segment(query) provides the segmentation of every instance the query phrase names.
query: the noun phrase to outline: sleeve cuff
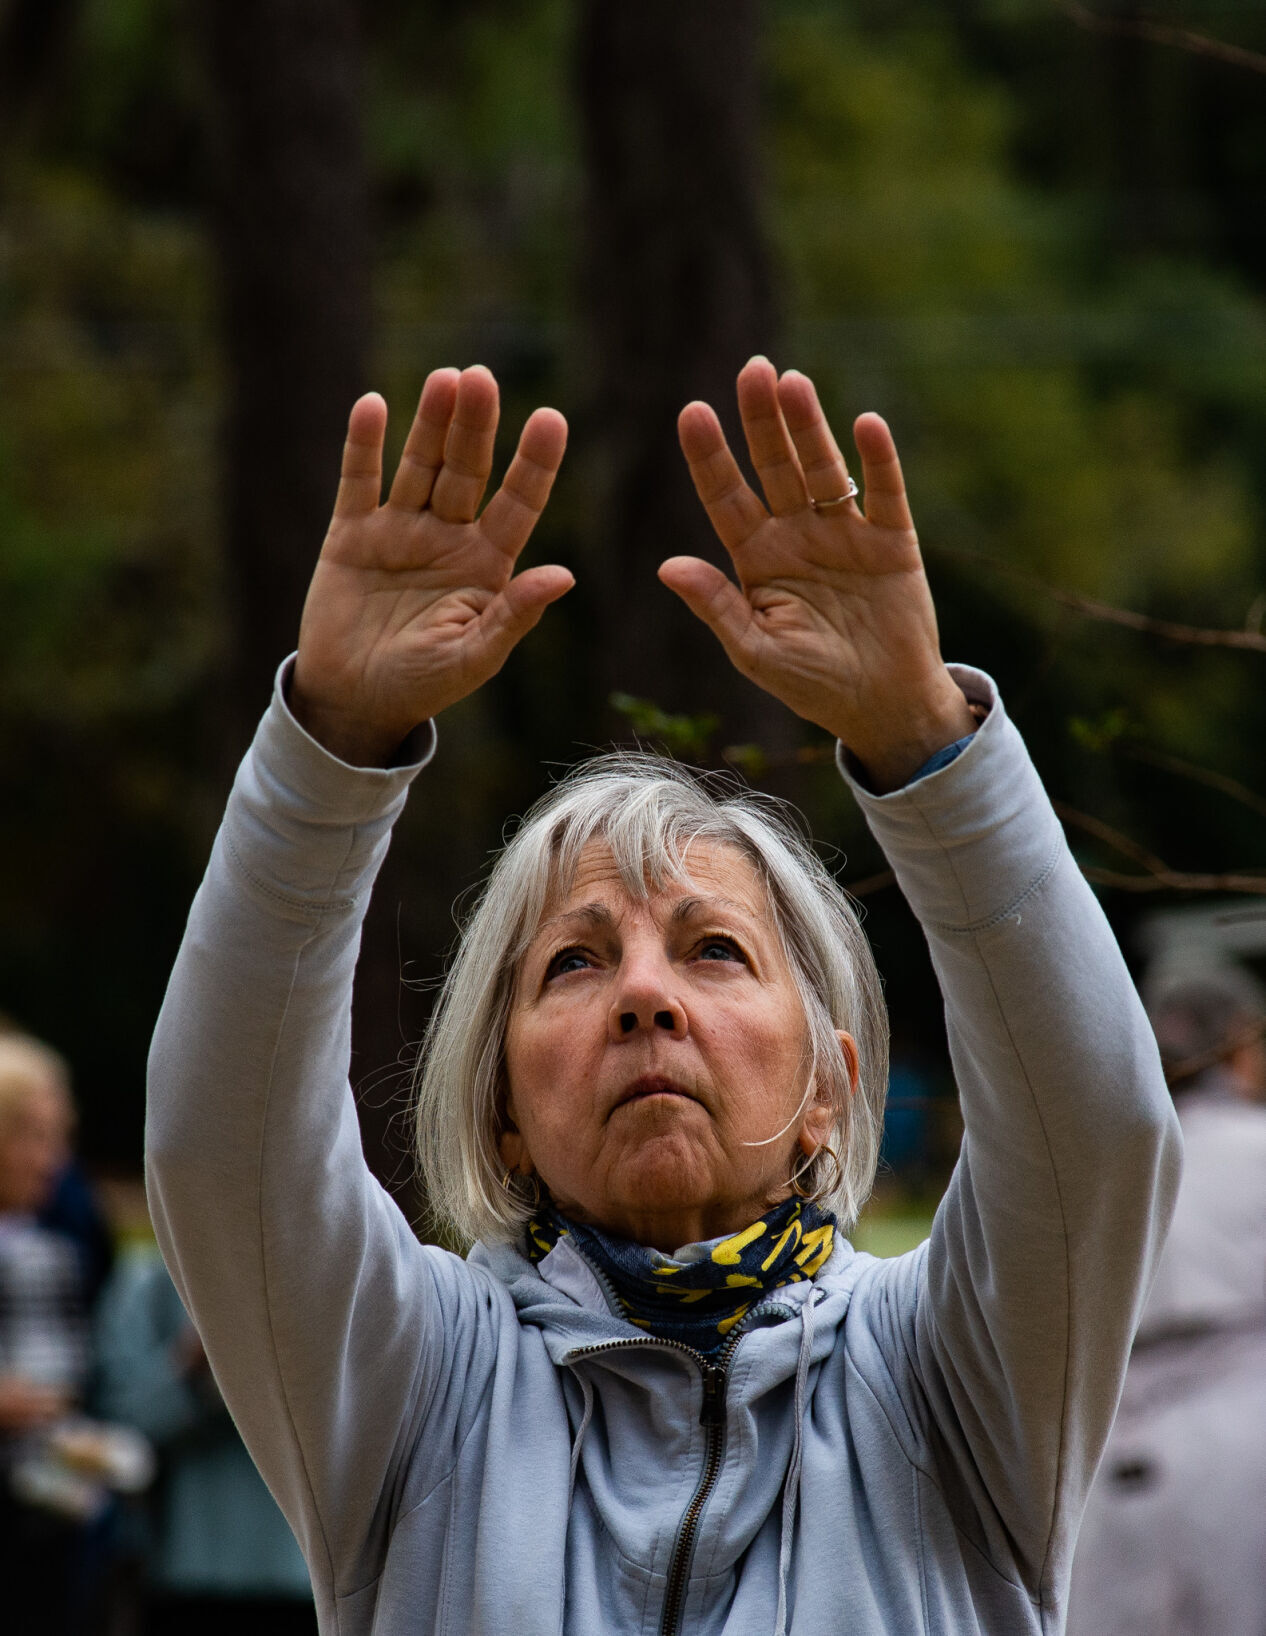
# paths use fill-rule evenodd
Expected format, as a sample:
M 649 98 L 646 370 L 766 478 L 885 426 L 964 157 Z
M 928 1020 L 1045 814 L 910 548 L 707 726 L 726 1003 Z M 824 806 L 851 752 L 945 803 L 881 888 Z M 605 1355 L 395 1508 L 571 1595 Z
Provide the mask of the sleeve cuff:
M 372 882 L 393 825 L 404 806 L 411 783 L 435 749 L 434 727 L 428 721 L 410 736 L 392 767 L 355 768 L 333 755 L 307 733 L 292 714 L 283 695 L 293 657 L 279 668 L 271 702 L 261 721 L 252 746 L 238 770 L 222 830 L 223 841 L 239 869 L 272 896 L 305 908 L 342 907 L 356 899 Z
M 996 685 L 986 673 L 961 664 L 949 664 L 947 667 L 982 726 L 989 716 L 997 699 Z M 887 793 L 896 795 L 949 766 L 973 743 L 981 727 L 977 727 L 973 732 L 938 750 L 922 764 L 900 789 Z M 873 795 L 862 767 L 843 743 L 837 741 L 836 761 L 840 772 L 856 791 Z
M 836 758 L 870 828 L 895 871 L 904 894 L 922 923 L 966 930 L 1006 911 L 1047 873 L 1064 848 L 1063 834 L 1023 743 L 988 676 L 967 666 L 951 665 L 951 673 L 970 704 L 988 709 L 982 724 L 953 758 L 897 790 L 881 795 L 869 791 L 841 746 Z
M 335 766 L 366 774 L 404 772 L 415 775 L 433 758 L 437 745 L 437 734 L 433 717 L 422 722 L 407 735 L 385 768 L 370 768 L 356 767 L 335 756 L 310 735 L 293 714 L 289 706 L 288 695 L 297 655 L 293 653 L 283 661 L 277 672 L 274 683 L 274 698 L 290 727 L 320 756 Z

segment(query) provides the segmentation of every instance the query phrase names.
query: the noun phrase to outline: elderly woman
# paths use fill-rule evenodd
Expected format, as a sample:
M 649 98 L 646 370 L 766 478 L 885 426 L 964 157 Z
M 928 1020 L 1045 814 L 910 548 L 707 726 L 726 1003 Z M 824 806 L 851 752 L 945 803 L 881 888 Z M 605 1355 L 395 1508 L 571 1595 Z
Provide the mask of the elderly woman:
M 1153 1041 L 1112 938 L 987 677 L 944 664 L 895 450 L 877 415 L 856 422 L 866 510 L 806 378 L 754 359 L 739 376 L 739 405 L 765 503 L 747 485 L 707 405 L 682 411 L 681 445 L 739 583 L 698 559 L 670 558 L 659 575 L 715 633 L 739 670 L 841 741 L 841 766 L 925 928 L 944 991 L 967 1136 L 928 1244 L 891 1262 L 856 1254 L 845 1238 L 871 1183 L 885 1082 L 885 1024 L 874 967 L 846 897 L 773 805 L 647 758 L 599 758 L 546 796 L 503 853 L 465 930 L 420 1061 L 418 1146 L 431 1202 L 470 1255 L 420 1245 L 363 1163 L 348 1075 L 350 996 L 361 917 L 408 787 L 434 752 L 434 717 L 486 680 L 572 579 L 557 565 L 512 572 L 561 463 L 566 427 L 547 409 L 530 417 L 503 484 L 481 513 L 497 416 L 496 383 L 480 368 L 429 377 L 386 504 L 379 505 L 385 406 L 371 395 L 353 409 L 337 505 L 305 610 L 299 644 L 240 774 L 174 975 L 153 1050 L 149 1150 L 152 1206 L 165 1252 L 241 1430 L 303 1544 L 329 1636 L 541 1636 L 1059 1631 L 1076 1521 L 1116 1406 L 1131 1334 L 1173 1197 L 1178 1143 Z

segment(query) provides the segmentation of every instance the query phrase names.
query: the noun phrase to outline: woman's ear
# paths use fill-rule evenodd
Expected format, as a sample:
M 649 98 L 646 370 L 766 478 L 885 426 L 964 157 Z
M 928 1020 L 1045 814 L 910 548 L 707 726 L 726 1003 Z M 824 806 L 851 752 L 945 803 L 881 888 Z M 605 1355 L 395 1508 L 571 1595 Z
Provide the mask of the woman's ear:
M 855 1038 L 845 1030 L 837 1030 L 837 1037 L 848 1074 L 850 1086 L 850 1095 L 856 1095 L 860 1077 L 860 1058 Z
M 798 1140 L 802 1153 L 810 1159 L 829 1140 L 834 1116 L 831 1100 L 820 1090 L 805 1113 Z M 859 1080 L 859 1057 L 855 1041 L 851 1034 L 842 1030 L 836 1032 L 848 1076 L 851 1095 L 856 1093 Z
M 498 1140 L 498 1152 L 508 1172 L 531 1174 L 533 1169 L 527 1150 L 526 1142 L 516 1124 L 512 1097 L 507 1093 L 504 1101 L 501 1121 L 502 1127 Z
M 819 1099 L 813 1102 L 807 1111 L 802 1124 L 798 1140 L 800 1148 L 806 1159 L 812 1159 L 829 1137 L 832 1120 L 830 1106 L 825 1102 Z

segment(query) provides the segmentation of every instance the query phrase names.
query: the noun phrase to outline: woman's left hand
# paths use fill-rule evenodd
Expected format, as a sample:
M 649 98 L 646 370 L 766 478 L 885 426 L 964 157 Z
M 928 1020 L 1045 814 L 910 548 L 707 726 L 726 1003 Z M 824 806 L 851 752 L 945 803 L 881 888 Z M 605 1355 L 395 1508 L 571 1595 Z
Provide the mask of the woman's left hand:
M 697 491 L 737 573 L 739 585 L 699 558 L 673 557 L 661 565 L 659 576 L 714 631 L 737 669 L 797 712 L 840 738 L 860 761 L 877 791 L 898 788 L 937 750 L 974 730 L 976 723 L 940 655 L 935 615 L 891 433 L 878 414 L 861 415 L 853 427 L 864 481 L 865 514 L 854 499 L 826 510 L 813 507 L 847 494 L 850 475 L 808 378 L 792 370 L 779 377 L 766 358 L 753 358 L 738 376 L 738 401 L 749 449 L 768 504 L 763 504 L 743 477 L 712 408 L 697 401 L 682 410 L 678 431 Z

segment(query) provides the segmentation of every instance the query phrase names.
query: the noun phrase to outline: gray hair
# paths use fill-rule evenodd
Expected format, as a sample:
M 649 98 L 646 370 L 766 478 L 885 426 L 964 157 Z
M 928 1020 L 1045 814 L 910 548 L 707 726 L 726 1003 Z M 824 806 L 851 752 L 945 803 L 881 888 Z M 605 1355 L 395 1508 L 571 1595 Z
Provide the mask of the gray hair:
M 626 890 L 641 900 L 670 881 L 689 882 L 685 853 L 696 840 L 735 849 L 751 864 L 767 891 L 771 915 L 803 1006 L 808 1032 L 809 1085 L 824 1089 L 833 1115 L 829 1144 L 839 1156 L 838 1167 L 821 1151 L 800 1171 L 800 1183 L 849 1230 L 869 1195 L 877 1166 L 888 1068 L 888 1025 L 878 972 L 852 903 L 812 848 L 790 807 L 748 789 L 729 774 L 701 774 L 666 759 L 643 753 L 612 753 L 577 766 L 531 809 L 501 853 L 465 925 L 424 1039 L 416 1074 L 416 1153 L 432 1216 L 440 1231 L 461 1241 L 514 1242 L 533 1211 L 520 1193 L 507 1187 L 498 1148 L 505 1088 L 504 1047 L 518 969 L 549 902 L 569 888 L 583 850 L 594 841 L 609 848 Z M 835 1030 L 847 1030 L 856 1040 L 860 1071 L 855 1092 Z
M 1143 998 L 1158 1044 L 1166 1076 L 1175 1094 L 1193 1084 L 1205 1071 L 1229 1059 L 1236 1050 L 1261 1038 L 1266 1020 L 1266 998 L 1261 985 L 1247 969 L 1237 965 L 1210 963 L 1202 968 L 1150 971 L 1143 985 Z

